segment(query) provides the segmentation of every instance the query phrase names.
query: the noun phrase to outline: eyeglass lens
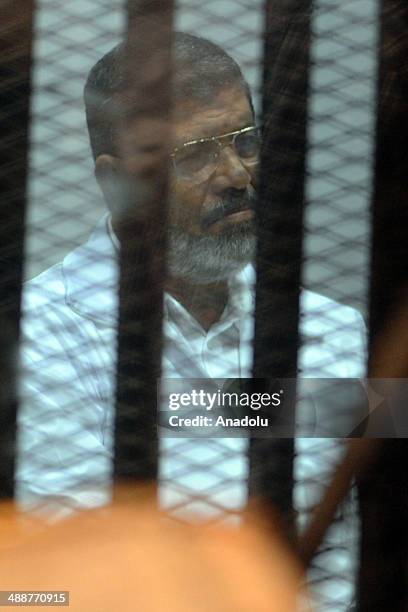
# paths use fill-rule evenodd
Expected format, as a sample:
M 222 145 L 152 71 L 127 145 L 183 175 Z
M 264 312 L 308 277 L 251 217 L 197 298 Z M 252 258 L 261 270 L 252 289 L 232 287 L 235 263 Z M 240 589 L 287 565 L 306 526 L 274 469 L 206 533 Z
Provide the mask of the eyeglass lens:
M 175 164 L 178 174 L 184 177 L 195 176 L 199 176 L 203 173 L 211 173 L 217 162 L 221 147 L 217 140 L 210 140 L 202 142 L 194 143 L 185 146 L 176 152 L 174 159 Z M 258 161 L 260 146 L 260 136 L 258 128 L 237 134 L 233 140 L 233 145 L 238 156 L 247 163 L 252 164 Z
M 236 152 L 242 159 L 247 160 L 258 159 L 259 154 L 260 150 L 260 139 L 259 130 L 255 129 L 250 131 L 241 133 L 236 135 L 234 143 Z
M 175 158 L 175 162 L 177 170 L 182 176 L 188 176 L 196 174 L 208 166 L 215 164 L 219 151 L 219 144 L 215 141 L 205 141 L 207 142 L 196 143 L 185 146 L 176 153 Z

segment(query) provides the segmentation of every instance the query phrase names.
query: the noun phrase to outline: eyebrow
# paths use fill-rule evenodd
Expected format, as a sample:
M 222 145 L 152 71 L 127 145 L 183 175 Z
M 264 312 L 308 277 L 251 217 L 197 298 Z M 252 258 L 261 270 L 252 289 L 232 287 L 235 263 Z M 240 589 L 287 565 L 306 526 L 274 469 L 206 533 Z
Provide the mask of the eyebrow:
M 178 148 L 185 144 L 189 142 L 203 139 L 205 140 L 209 139 L 233 132 L 238 131 L 247 127 L 255 126 L 255 117 L 253 117 L 249 120 L 245 118 L 241 120 L 238 123 L 240 127 L 237 127 L 233 130 L 228 130 L 215 133 L 217 134 L 205 135 L 201 134 L 195 136 L 190 134 L 188 137 L 185 133 L 181 138 L 179 142 L 174 145 L 175 148 Z

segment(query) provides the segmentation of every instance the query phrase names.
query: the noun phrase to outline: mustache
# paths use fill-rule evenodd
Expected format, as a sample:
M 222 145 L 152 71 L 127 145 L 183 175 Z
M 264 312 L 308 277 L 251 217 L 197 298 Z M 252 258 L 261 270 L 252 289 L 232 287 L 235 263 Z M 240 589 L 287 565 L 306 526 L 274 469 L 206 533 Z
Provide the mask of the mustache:
M 256 199 L 255 192 L 252 193 L 247 190 L 243 191 L 231 192 L 227 194 L 209 210 L 202 214 L 201 225 L 204 230 L 214 223 L 233 213 L 248 209 L 254 210 Z

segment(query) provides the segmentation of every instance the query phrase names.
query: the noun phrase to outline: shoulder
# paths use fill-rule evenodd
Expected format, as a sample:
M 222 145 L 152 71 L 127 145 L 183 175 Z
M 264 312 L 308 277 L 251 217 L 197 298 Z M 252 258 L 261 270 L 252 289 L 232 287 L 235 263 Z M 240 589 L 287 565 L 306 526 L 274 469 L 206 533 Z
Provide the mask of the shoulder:
M 60 396 L 61 383 L 66 383 L 66 388 L 85 387 L 95 396 L 96 391 L 101 394 L 110 389 L 110 380 L 115 364 L 116 328 L 116 268 L 112 245 L 106 230 L 106 217 L 103 217 L 86 242 L 67 254 L 63 261 L 53 266 L 24 284 L 22 292 L 21 331 L 19 362 L 24 373 L 23 382 L 37 387 L 42 386 L 45 395 L 49 396 L 52 389 Z
M 306 289 L 300 289 L 300 323 L 302 333 L 311 336 L 324 334 L 348 328 L 364 330 L 364 322 L 360 313 L 354 308 L 336 301 L 324 295 L 310 291 Z M 252 264 L 248 264 L 240 273 L 238 277 L 240 281 L 244 283 L 255 298 L 256 271 Z
M 73 310 L 67 300 L 67 289 L 63 271 L 63 263 L 58 263 L 23 285 L 22 293 L 20 353 L 24 363 L 35 363 L 51 372 L 56 369 L 61 373 L 66 369 L 69 361 L 77 361 L 80 354 L 78 350 L 79 346 L 86 347 L 95 335 L 94 324 Z M 58 363 L 61 359 L 66 360 L 64 367 Z M 87 353 L 83 350 L 81 354 Z
M 21 346 L 25 350 L 32 341 L 38 340 L 43 348 L 55 344 L 59 329 L 68 324 L 73 314 L 66 304 L 66 291 L 62 271 L 62 263 L 58 263 L 24 284 L 22 290 L 21 327 Z
M 62 272 L 62 261 L 46 270 L 32 279 L 24 283 L 22 291 L 22 308 L 23 312 L 33 309 L 48 306 L 52 303 L 56 303 L 64 301 L 65 289 Z
M 301 294 L 301 304 L 300 327 L 302 342 L 300 353 L 300 366 L 305 375 L 320 377 L 330 376 L 335 377 L 359 377 L 364 375 L 366 358 L 366 329 L 362 315 L 355 308 L 342 304 L 322 295 L 304 289 Z
M 58 322 L 63 323 L 67 318 L 71 318 L 74 314 L 67 304 L 66 297 L 66 285 L 63 272 L 63 263 L 62 262 L 53 266 L 37 276 L 23 284 L 22 293 L 22 306 L 21 323 L 23 332 L 28 332 L 31 326 L 36 328 Z
M 79 337 L 75 330 L 79 328 L 81 323 L 76 321 L 76 316 L 67 305 L 65 299 L 65 287 L 61 270 L 61 264 L 57 264 L 23 285 L 22 296 L 20 354 L 21 365 L 30 369 L 34 366 L 37 376 L 39 370 L 43 376 L 53 375 L 59 380 L 72 376 L 70 365 L 71 360 L 70 355 L 78 344 Z
M 362 315 L 354 308 L 336 301 L 326 296 L 306 290 L 302 290 L 300 300 L 300 318 L 302 333 L 309 336 L 338 333 L 339 331 L 346 332 L 365 331 L 365 325 Z
M 301 339 L 299 353 L 299 369 L 302 375 L 308 377 L 360 377 L 365 375 L 366 365 L 366 329 L 362 315 L 354 308 L 336 301 L 326 296 L 304 289 L 300 289 L 300 316 L 299 329 Z M 249 290 L 254 301 L 255 293 L 256 273 L 254 267 L 250 264 L 242 270 L 240 277 Z M 253 302 L 249 312 L 253 312 Z
M 115 365 L 115 346 L 113 330 L 97 325 L 91 318 L 72 307 L 68 300 L 67 285 L 62 264 L 57 264 L 26 283 L 23 287 L 19 357 L 20 378 L 19 387 L 19 396 L 22 405 L 27 407 L 29 418 L 34 414 L 39 414 L 39 407 L 44 406 L 44 410 L 55 410 L 60 414 L 61 409 L 69 411 L 76 405 L 84 414 L 101 415 L 106 413 L 105 399 L 110 397 Z
M 87 241 L 68 253 L 62 261 L 46 270 L 23 285 L 22 296 L 22 332 L 36 331 L 43 326 L 52 326 L 55 334 L 63 329 L 66 334 L 73 332 L 78 333 L 82 329 L 94 326 L 97 322 L 108 325 L 115 319 L 115 312 L 118 274 L 114 250 L 107 231 L 106 215 L 104 215 L 94 229 Z

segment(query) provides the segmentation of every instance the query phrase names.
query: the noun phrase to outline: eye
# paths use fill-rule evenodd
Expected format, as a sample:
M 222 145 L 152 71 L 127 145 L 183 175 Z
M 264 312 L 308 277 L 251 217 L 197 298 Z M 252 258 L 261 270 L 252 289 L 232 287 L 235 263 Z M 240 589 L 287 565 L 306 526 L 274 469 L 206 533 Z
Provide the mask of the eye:
M 257 160 L 260 152 L 261 142 L 260 132 L 258 128 L 254 128 L 256 129 L 237 135 L 235 142 L 235 148 L 239 156 L 244 159 Z
M 213 163 L 217 156 L 219 148 L 216 142 L 212 141 L 205 141 L 205 142 L 189 144 L 177 151 L 174 157 L 175 163 L 178 171 L 184 175 L 188 175 L 196 173 L 203 169 L 208 164 Z

